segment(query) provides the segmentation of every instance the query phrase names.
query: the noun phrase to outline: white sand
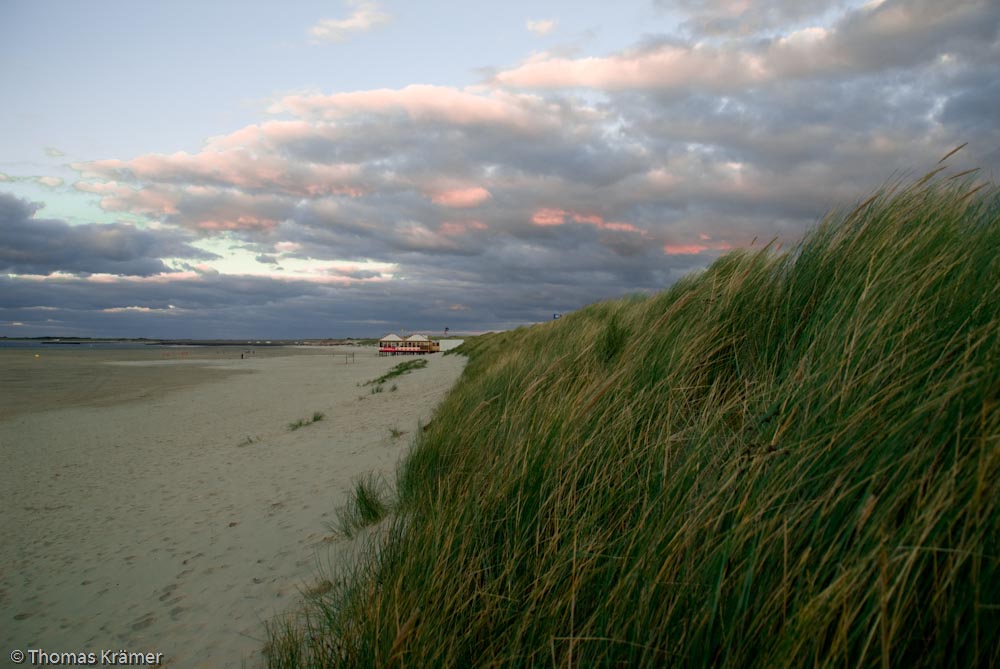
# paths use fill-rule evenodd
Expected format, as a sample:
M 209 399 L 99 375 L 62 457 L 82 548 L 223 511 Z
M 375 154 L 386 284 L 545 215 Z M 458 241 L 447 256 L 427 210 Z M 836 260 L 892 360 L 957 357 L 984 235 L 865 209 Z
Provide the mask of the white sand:
M 14 649 L 100 653 L 106 649 L 164 653 L 164 666 L 220 668 L 259 665 L 264 621 L 298 603 L 300 591 L 314 583 L 321 569 L 340 559 L 347 541 L 326 542 L 337 507 L 343 503 L 355 477 L 369 471 L 393 472 L 421 421 L 425 423 L 464 367 L 464 356 L 427 356 L 428 367 L 392 380 L 379 395 L 357 386 L 409 358 L 379 358 L 369 349 L 358 350 L 355 364 L 344 364 L 343 357 L 306 355 L 218 362 L 258 371 L 171 392 L 161 397 L 107 407 L 63 409 L 20 416 L 0 423 L 0 498 L 4 507 L 0 548 L 0 633 L 5 654 Z M 286 425 L 318 410 L 326 419 L 291 432 Z M 393 440 L 389 428 L 405 429 L 406 435 Z M 239 446 L 249 435 L 255 443 Z

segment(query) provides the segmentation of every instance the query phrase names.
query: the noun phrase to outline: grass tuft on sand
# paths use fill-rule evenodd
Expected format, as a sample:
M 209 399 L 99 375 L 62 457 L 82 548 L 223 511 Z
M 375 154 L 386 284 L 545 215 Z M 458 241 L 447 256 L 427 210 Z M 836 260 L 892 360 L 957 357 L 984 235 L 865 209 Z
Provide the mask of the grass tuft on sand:
M 329 528 L 337 535 L 347 538 L 353 538 L 363 528 L 376 524 L 385 518 L 390 509 L 386 482 L 380 477 L 370 473 L 359 477 L 355 482 L 355 489 L 347 504 L 337 510 L 337 523 Z
M 833 212 L 798 245 L 784 254 L 771 247 L 732 252 L 660 294 L 595 304 L 551 323 L 470 339 L 460 348 L 470 363 L 397 474 L 394 510 L 383 539 L 351 571 L 349 578 L 271 627 L 269 667 L 423 667 L 1000 666 L 1000 235 L 1000 195 L 994 186 L 975 191 L 971 180 L 939 176 L 884 188 L 856 207 Z
M 294 431 L 325 419 L 325 414 L 316 410 L 313 414 L 311 418 L 300 419 L 294 422 L 289 423 L 288 426 L 289 431 Z
M 421 358 L 402 362 L 396 365 L 383 375 L 375 379 L 369 381 L 364 385 L 375 385 L 380 386 L 390 379 L 406 374 L 414 370 L 426 367 L 428 363 L 426 359 Z

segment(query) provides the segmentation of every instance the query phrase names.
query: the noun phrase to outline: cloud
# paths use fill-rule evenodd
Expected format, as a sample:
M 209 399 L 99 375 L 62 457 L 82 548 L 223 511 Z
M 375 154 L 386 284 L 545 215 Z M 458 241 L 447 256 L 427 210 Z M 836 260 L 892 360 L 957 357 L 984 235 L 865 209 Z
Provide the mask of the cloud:
M 235 188 L 251 191 L 275 190 L 296 195 L 317 195 L 335 193 L 354 194 L 358 189 L 356 181 L 358 166 L 349 164 L 299 164 L 274 155 L 259 156 L 251 150 L 240 147 L 224 151 L 204 151 L 198 154 L 179 152 L 172 154 L 148 154 L 129 161 L 115 160 L 102 160 L 76 165 L 84 178 L 96 178 L 140 182 L 154 177 L 161 182 Z
M 483 231 L 488 230 L 489 226 L 485 223 L 479 220 L 469 220 L 467 221 L 446 221 L 440 224 L 439 229 L 439 233 L 450 236 L 464 235 L 474 231 Z
M 751 2 L 744 0 L 656 0 L 656 4 L 670 11 L 678 11 L 688 16 L 681 26 L 697 36 L 711 37 L 730 36 L 745 37 L 815 18 L 833 9 L 840 9 L 846 4 L 843 0 L 831 2 L 827 0 L 755 0 Z
M 62 157 L 66 155 L 64 152 L 55 147 L 47 146 L 44 150 L 46 155 L 50 157 Z
M 663 39 L 612 56 L 579 58 L 551 57 L 534 58 L 517 67 L 496 74 L 495 84 L 520 88 L 595 88 L 609 90 L 635 89 L 727 91 L 818 76 L 845 75 L 917 66 L 943 54 L 958 52 L 970 53 L 994 42 L 1000 20 L 1000 6 L 988 0 L 968 0 L 944 4 L 927 0 L 890 0 L 847 12 L 831 28 L 817 26 L 798 29 L 772 39 L 748 39 L 723 42 L 686 41 L 675 38 Z
M 50 176 L 43 176 L 37 177 L 34 180 L 41 185 L 51 188 L 55 188 L 63 185 L 64 181 L 62 178 Z
M 586 58 L 544 53 L 478 86 L 411 85 L 400 88 L 287 95 L 269 110 L 280 115 L 209 139 L 197 150 L 76 163 L 76 189 L 93 197 L 103 208 L 147 223 L 119 230 L 134 266 L 113 267 L 111 251 L 93 243 L 107 227 L 54 228 L 55 247 L 48 258 L 39 240 L 25 242 L 17 280 L 0 281 L 0 322 L 25 322 L 19 330 L 53 332 L 63 326 L 149 334 L 189 324 L 187 336 L 347 336 L 396 329 L 496 329 L 541 320 L 601 298 L 665 288 L 682 275 L 753 239 L 793 242 L 831 207 L 860 199 L 895 173 L 928 169 L 947 151 L 968 140 L 968 147 L 949 161 L 956 169 L 977 166 L 1000 172 L 1000 130 L 997 123 L 1000 10 L 985 2 L 938 3 L 892 0 L 860 7 L 749 3 L 689 0 L 684 20 L 729 13 L 752 26 L 686 27 L 687 32 L 644 38 L 625 50 Z M 234 250 L 239 260 L 196 257 L 199 248 Z
M 254 230 L 269 230 L 292 214 L 296 206 L 295 193 L 281 194 L 263 193 L 216 186 L 201 186 L 193 182 L 181 184 L 155 182 L 144 187 L 136 187 L 115 181 L 80 181 L 74 185 L 79 190 L 100 195 L 100 206 L 107 211 L 133 214 L 199 231 Z
M 551 318 L 551 308 L 567 310 L 579 306 L 572 286 L 539 286 L 511 300 L 502 287 L 459 279 L 433 284 L 433 293 L 418 274 L 415 281 L 400 281 L 391 285 L 362 283 L 343 285 L 247 276 L 202 275 L 166 282 L 126 277 L 98 284 L 83 277 L 55 277 L 42 281 L 14 280 L 0 274 L 0 333 L 10 320 L 24 323 L 15 334 L 31 336 L 31 332 L 59 335 L 96 336 L 110 331 L 117 336 L 291 338 L 370 335 L 405 328 L 412 331 L 441 332 L 446 325 L 454 332 L 509 328 L 525 322 Z M 590 286 L 596 298 L 610 294 L 599 286 Z
M 64 184 L 64 180 L 60 177 L 48 176 L 13 176 L 0 172 L 0 183 L 34 183 L 49 188 L 56 188 Z
M 132 225 L 120 223 L 71 226 L 60 220 L 37 218 L 39 206 L 5 193 L 0 193 L 0 228 L 3 232 L 4 243 L 0 248 L 0 273 L 50 275 L 55 273 L 84 275 L 99 274 L 150 276 L 174 271 L 164 262 L 163 258 L 193 258 L 208 259 L 216 256 L 191 246 L 185 235 L 161 231 L 141 230 Z
M 377 3 L 363 0 L 346 3 L 355 10 L 347 17 L 339 19 L 322 19 L 309 29 L 309 34 L 318 41 L 333 42 L 340 42 L 345 40 L 354 33 L 366 32 L 375 26 L 391 21 L 391 15 L 381 10 Z
M 634 233 L 642 235 L 646 234 L 631 223 L 605 221 L 602 216 L 595 214 L 589 214 L 550 208 L 543 208 L 533 212 L 531 220 L 534 225 L 545 227 L 560 226 L 570 222 L 574 223 L 591 225 L 600 229 Z
M 761 83 L 771 76 L 762 57 L 754 53 L 727 49 L 706 45 L 682 44 L 661 44 L 654 47 L 631 51 L 607 57 L 570 58 L 553 56 L 533 60 L 511 70 L 502 71 L 495 76 L 497 85 L 521 88 L 593 88 L 609 90 L 655 88 L 664 89 L 707 85 L 716 88 Z
M 433 202 L 442 206 L 452 208 L 470 208 L 479 206 L 491 198 L 491 194 L 487 189 L 477 186 L 473 187 L 459 188 L 441 191 L 433 194 L 431 198 Z
M 482 208 L 496 204 L 492 188 L 474 183 L 478 179 L 500 179 L 513 186 L 526 172 L 552 173 L 569 167 L 574 179 L 603 183 L 638 167 L 622 152 L 604 150 L 600 162 L 586 159 L 601 131 L 592 124 L 600 112 L 530 95 L 419 86 L 401 89 L 287 98 L 281 104 L 300 113 L 307 120 L 266 122 L 211 139 L 197 153 L 149 154 L 126 160 L 105 160 L 74 164 L 81 177 L 75 188 L 98 196 L 105 210 L 133 214 L 205 233 L 273 231 L 286 219 L 329 230 L 339 241 L 349 230 L 351 246 L 366 246 L 388 227 L 370 222 L 396 216 L 389 228 L 408 218 L 430 230 L 443 221 L 440 209 Z M 399 233 L 388 240 L 392 244 L 413 236 Z M 453 241 L 439 240 L 444 247 L 453 248 Z
M 540 36 L 543 36 L 552 31 L 556 24 L 556 21 L 551 19 L 546 19 L 532 20 L 530 19 L 526 21 L 525 26 L 527 30 Z
M 403 118 L 415 122 L 436 122 L 465 126 L 485 125 L 504 126 L 529 131 L 540 132 L 558 121 L 555 112 L 541 97 L 527 94 L 512 94 L 501 90 L 485 91 L 461 90 L 446 86 L 410 85 L 400 89 L 380 89 L 328 95 L 292 95 L 284 98 L 269 109 L 271 113 L 289 112 L 306 120 L 336 122 L 351 118 L 362 120 L 362 115 L 385 118 Z

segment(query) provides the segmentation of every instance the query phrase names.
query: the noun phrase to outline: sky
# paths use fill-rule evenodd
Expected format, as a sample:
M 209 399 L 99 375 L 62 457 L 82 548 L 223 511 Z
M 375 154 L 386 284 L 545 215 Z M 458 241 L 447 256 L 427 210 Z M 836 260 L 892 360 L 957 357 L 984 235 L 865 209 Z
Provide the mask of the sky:
M 955 172 L 978 166 L 981 179 L 996 181 L 1000 168 L 1000 4 L 994 0 L 638 0 L 634 2 L 477 2 L 408 0 L 236 1 L 1 0 L 0 22 L 0 337 L 43 336 L 271 339 L 376 336 L 392 331 L 473 333 L 538 323 L 601 299 L 660 291 L 733 249 L 766 243 L 794 244 L 831 209 L 860 201 L 883 183 L 929 171 L 950 149 L 969 143 L 948 162 Z

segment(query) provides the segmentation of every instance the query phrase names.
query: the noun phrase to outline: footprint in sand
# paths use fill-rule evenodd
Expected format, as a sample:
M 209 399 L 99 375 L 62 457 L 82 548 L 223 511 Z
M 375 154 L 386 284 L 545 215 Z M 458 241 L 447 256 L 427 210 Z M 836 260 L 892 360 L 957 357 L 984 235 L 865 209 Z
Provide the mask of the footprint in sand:
M 138 631 L 147 628 L 155 622 L 155 617 L 153 613 L 147 613 L 131 624 L 131 630 Z

